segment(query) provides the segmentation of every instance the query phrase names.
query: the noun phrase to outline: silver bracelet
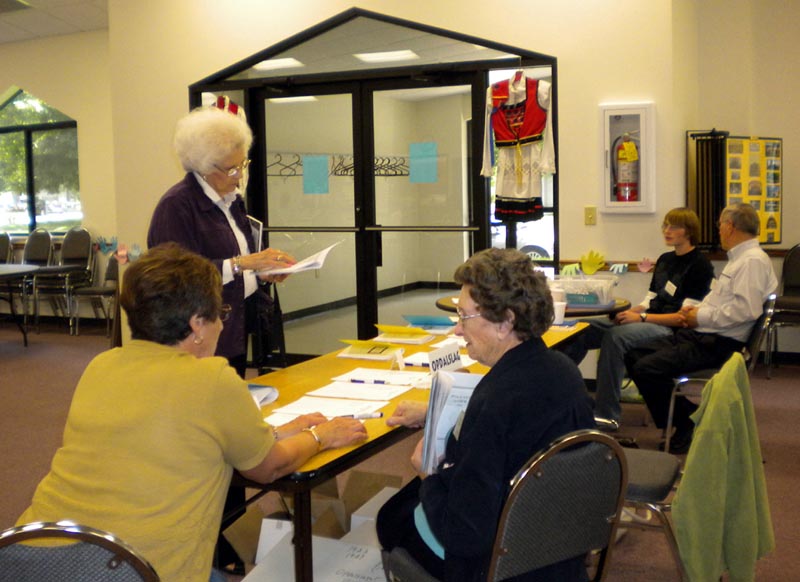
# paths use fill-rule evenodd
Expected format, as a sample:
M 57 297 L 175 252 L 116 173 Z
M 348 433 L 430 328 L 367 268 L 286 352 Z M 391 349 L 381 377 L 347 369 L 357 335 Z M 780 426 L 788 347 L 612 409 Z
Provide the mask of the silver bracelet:
M 308 428 L 304 428 L 302 432 L 307 432 L 313 437 L 317 444 L 317 452 L 321 451 L 323 446 L 321 440 L 319 436 L 313 426 Z

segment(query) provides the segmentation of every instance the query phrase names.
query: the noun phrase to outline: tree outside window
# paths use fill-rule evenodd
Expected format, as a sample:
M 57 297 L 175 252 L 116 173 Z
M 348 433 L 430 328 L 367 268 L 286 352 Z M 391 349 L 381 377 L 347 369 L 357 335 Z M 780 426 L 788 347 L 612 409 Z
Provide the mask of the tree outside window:
M 13 87 L 0 96 L 0 229 L 11 233 L 26 234 L 41 226 L 53 232 L 66 232 L 69 228 L 81 224 L 83 216 L 80 198 L 78 164 L 77 122 L 21 89 Z

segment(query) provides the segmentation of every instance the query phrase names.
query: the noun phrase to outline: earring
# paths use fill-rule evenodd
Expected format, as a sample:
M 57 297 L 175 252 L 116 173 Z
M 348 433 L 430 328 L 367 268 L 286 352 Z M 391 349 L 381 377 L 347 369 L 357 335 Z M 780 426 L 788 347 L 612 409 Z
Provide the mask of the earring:
M 200 345 L 203 343 L 204 339 L 202 336 L 196 336 L 193 342 L 196 345 Z

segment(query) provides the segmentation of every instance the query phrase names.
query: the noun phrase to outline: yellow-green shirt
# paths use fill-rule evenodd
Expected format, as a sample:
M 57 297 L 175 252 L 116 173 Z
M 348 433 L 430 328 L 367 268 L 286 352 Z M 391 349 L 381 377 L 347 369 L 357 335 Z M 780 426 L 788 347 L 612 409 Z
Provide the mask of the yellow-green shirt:
M 225 498 L 233 468 L 247 471 L 263 461 L 273 443 L 272 433 L 249 394 L 246 385 L 223 358 L 214 357 L 199 359 L 179 349 L 136 339 L 125 346 L 100 354 L 89 364 L 76 389 L 67 420 L 62 447 L 56 452 L 50 471 L 37 488 L 31 505 L 17 522 L 68 520 L 109 531 L 129 543 L 150 561 L 164 581 L 208 581 Z

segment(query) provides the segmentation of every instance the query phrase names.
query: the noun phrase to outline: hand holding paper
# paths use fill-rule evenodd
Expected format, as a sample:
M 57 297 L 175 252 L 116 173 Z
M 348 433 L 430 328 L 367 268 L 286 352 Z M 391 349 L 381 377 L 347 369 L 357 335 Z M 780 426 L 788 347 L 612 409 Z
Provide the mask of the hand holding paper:
M 285 267 L 279 268 L 268 267 L 259 271 L 259 275 L 267 275 L 271 276 L 280 275 L 286 275 L 309 270 L 318 269 L 322 267 L 330 250 L 340 243 L 337 242 L 323 250 L 300 261 Z

